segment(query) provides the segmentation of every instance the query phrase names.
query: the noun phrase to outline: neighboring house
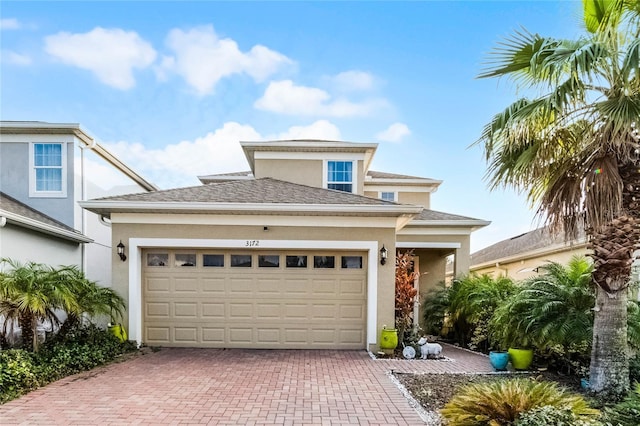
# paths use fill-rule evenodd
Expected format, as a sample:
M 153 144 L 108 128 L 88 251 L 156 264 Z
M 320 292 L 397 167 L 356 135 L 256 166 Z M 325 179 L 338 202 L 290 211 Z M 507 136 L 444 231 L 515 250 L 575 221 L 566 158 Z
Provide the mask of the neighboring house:
M 117 257 L 112 249 L 110 223 L 94 213 L 84 210 L 78 205 L 79 201 L 102 196 L 151 191 L 158 189 L 138 175 L 99 144 L 77 124 L 12 121 L 0 121 L 0 257 L 9 258 L 22 262 L 32 261 L 52 265 L 77 265 L 86 273 L 87 277 L 106 286 L 111 286 L 111 260 Z
M 504 276 L 519 280 L 525 279 L 537 274 L 539 267 L 550 261 L 566 264 L 574 255 L 585 255 L 589 252 L 586 247 L 586 236 L 583 230 L 580 230 L 576 238 L 569 241 L 565 240 L 564 233 L 551 233 L 548 228 L 544 227 L 501 241 L 471 254 L 471 263 L 470 272 L 495 276 Z
M 126 320 L 130 338 L 149 345 L 240 348 L 376 348 L 382 326 L 393 327 L 395 302 L 394 257 L 397 249 L 415 249 L 416 266 L 422 274 L 418 285 L 421 292 L 444 278 L 447 255 L 456 255 L 455 269 L 460 273 L 468 271 L 470 233 L 490 222 L 429 210 L 431 196 L 441 181 L 369 171 L 378 144 L 306 140 L 298 141 L 241 142 L 251 171 L 199 177 L 204 185 L 162 191 L 101 198 L 80 203 L 88 210 L 111 219 L 114 245 L 124 242 L 127 259 L 113 263 L 114 286 L 129 302 Z

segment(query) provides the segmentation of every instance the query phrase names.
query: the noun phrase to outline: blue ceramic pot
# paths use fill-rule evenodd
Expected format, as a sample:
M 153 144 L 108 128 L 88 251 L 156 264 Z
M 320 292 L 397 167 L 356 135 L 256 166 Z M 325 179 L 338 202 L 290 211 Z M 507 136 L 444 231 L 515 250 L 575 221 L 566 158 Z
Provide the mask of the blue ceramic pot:
M 506 370 L 509 360 L 509 356 L 508 352 L 493 352 L 493 351 L 489 353 L 489 359 L 491 364 L 494 369 L 499 371 Z

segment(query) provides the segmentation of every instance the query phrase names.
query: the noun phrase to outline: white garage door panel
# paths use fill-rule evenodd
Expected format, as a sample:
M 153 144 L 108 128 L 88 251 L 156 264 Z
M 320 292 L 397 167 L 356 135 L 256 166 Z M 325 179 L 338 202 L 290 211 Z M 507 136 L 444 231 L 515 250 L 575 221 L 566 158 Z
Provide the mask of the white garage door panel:
M 150 345 L 206 347 L 270 348 L 328 348 L 357 349 L 365 347 L 366 310 L 366 253 L 320 253 L 335 256 L 335 269 L 313 269 L 313 253 L 294 252 L 295 255 L 307 254 L 309 268 L 284 268 L 286 252 L 280 253 L 280 267 L 258 268 L 258 253 L 252 253 L 252 268 L 229 267 L 231 251 L 209 250 L 181 250 L 177 253 L 197 253 L 196 266 L 179 267 L 175 261 L 175 251 L 156 249 L 148 253 L 168 253 L 167 267 L 143 267 L 143 314 L 144 342 Z M 202 267 L 202 255 L 206 253 L 225 253 L 225 267 Z M 341 269 L 341 255 L 363 256 L 362 269 Z M 144 252 L 143 263 L 147 257 Z

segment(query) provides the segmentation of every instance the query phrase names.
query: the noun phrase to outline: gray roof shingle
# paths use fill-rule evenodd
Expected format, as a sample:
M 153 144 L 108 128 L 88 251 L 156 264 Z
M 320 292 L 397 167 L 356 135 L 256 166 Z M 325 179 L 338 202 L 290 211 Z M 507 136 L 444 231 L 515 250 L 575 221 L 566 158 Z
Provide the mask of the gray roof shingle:
M 475 218 L 442 212 L 428 209 L 424 209 L 421 213 L 414 218 L 414 220 L 427 221 L 454 221 L 458 220 L 462 221 L 475 220 L 480 220 Z
M 337 205 L 395 205 L 395 203 L 339 191 L 308 186 L 278 180 L 271 178 L 260 178 L 262 179 L 231 181 L 212 183 L 190 187 L 144 193 L 140 193 L 99 198 L 94 201 L 167 202 L 245 203 L 250 204 L 268 203 L 279 204 L 314 204 Z
M 406 175 L 398 174 L 383 172 L 369 170 L 367 173 L 367 176 L 376 179 L 401 179 L 406 180 L 413 179 L 430 180 L 434 180 L 430 178 L 421 177 Z
M 503 240 L 471 254 L 471 259 L 472 265 L 477 265 L 510 257 L 523 253 L 559 244 L 565 243 L 568 245 L 585 241 L 586 235 L 583 229 L 579 230 L 577 239 L 566 243 L 563 232 L 553 233 L 546 227 L 542 227 L 532 231 Z

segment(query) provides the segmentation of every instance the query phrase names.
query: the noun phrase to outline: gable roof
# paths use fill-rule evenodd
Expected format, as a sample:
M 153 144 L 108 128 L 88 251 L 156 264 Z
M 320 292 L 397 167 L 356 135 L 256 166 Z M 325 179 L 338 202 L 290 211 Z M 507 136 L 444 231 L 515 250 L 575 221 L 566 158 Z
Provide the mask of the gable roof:
M 0 217 L 9 222 L 21 227 L 32 229 L 47 234 L 56 236 L 60 238 L 80 243 L 86 243 L 94 241 L 72 228 L 36 210 L 1 192 L 0 193 Z
M 427 209 L 423 209 L 407 226 L 418 226 L 422 227 L 427 226 L 456 226 L 471 227 L 472 231 L 489 225 L 492 222 L 484 220 L 460 215 L 459 215 Z
M 383 172 L 369 170 L 365 178 L 365 184 L 379 183 L 380 184 L 387 184 L 408 185 L 417 184 L 421 185 L 428 184 L 438 186 L 444 181 L 430 178 L 421 177 Z
M 144 211 L 165 212 L 193 212 L 206 213 L 237 212 L 271 214 L 278 214 L 283 212 L 312 214 L 353 214 L 368 213 L 392 216 L 410 215 L 412 217 L 421 211 L 422 207 L 395 203 L 344 192 L 292 183 L 269 178 L 238 180 L 146 193 L 140 193 L 108 197 L 82 202 L 81 206 L 96 213 L 108 215 L 112 212 L 140 212 Z
M 37 121 L 0 121 L 0 134 L 21 134 L 25 135 L 36 134 L 65 134 L 75 136 L 83 145 L 83 149 L 90 149 L 118 170 L 127 176 L 147 191 L 155 191 L 159 188 L 145 179 L 110 152 L 100 144 L 91 136 L 77 123 L 52 123 Z
M 471 264 L 474 266 L 490 263 L 496 263 L 503 262 L 508 259 L 511 260 L 519 256 L 523 256 L 532 252 L 540 251 L 544 253 L 560 249 L 569 248 L 586 244 L 586 235 L 583 229 L 580 229 L 577 238 L 571 241 L 565 241 L 563 232 L 555 233 L 551 232 L 549 228 L 545 227 L 541 227 L 532 231 L 525 233 L 503 240 L 471 254 Z

